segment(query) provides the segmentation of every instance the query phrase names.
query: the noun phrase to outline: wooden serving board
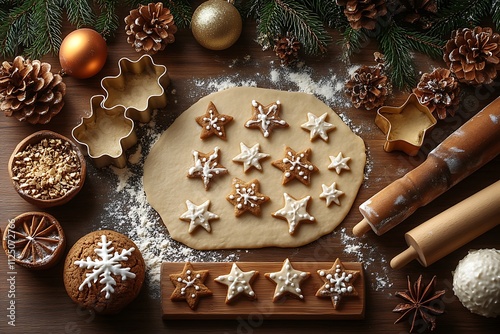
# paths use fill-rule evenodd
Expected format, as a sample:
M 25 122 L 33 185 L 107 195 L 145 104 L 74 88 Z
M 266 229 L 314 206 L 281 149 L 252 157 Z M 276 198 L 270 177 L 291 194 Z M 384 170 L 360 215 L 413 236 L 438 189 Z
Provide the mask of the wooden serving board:
M 339 307 L 335 310 L 332 303 L 331 298 L 320 298 L 315 296 L 318 289 L 322 286 L 323 282 L 317 272 L 319 270 L 329 270 L 334 262 L 292 262 L 292 266 L 297 270 L 310 272 L 311 276 L 300 285 L 304 296 L 303 300 L 290 297 L 285 297 L 273 303 L 272 299 L 276 285 L 264 276 L 265 273 L 281 271 L 284 262 L 236 262 L 242 271 L 257 270 L 259 273 L 252 286 L 257 298 L 252 301 L 243 296 L 227 305 L 225 301 L 227 292 L 227 286 L 213 281 L 217 276 L 229 274 L 233 263 L 218 263 L 214 262 L 192 263 L 195 270 L 209 270 L 209 274 L 204 284 L 213 292 L 212 296 L 201 298 L 196 309 L 192 310 L 185 301 L 173 301 L 169 298 L 174 290 L 174 286 L 170 280 L 169 275 L 182 272 L 185 263 L 164 262 L 161 269 L 161 285 L 162 313 L 163 319 L 238 319 L 258 316 L 264 319 L 360 319 L 364 318 L 365 304 L 365 282 L 362 264 L 357 262 L 342 262 L 346 270 L 358 270 L 360 274 L 353 284 L 359 296 L 347 296 L 342 299 Z

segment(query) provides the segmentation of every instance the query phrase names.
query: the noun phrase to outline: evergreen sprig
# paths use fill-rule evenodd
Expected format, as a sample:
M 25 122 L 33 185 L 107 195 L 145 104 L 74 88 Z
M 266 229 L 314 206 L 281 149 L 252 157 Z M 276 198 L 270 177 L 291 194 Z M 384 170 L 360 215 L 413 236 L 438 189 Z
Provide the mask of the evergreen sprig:
M 114 36 L 114 32 L 115 32 L 119 25 L 119 20 L 118 16 L 115 11 L 120 2 L 119 0 L 96 0 L 96 3 L 99 8 L 100 14 L 96 19 L 95 26 L 96 30 L 100 32 L 104 39 Z
M 491 16 L 494 24 L 497 31 L 500 31 L 500 0 L 493 0 L 493 2 L 491 8 Z

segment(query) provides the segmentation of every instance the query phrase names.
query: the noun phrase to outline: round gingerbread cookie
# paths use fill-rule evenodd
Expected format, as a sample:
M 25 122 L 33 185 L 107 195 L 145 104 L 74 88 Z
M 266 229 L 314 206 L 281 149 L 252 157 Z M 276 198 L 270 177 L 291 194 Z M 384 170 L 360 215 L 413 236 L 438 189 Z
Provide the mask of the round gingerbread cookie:
M 116 314 L 138 296 L 145 278 L 145 265 L 143 257 L 134 242 L 124 235 L 110 230 L 93 231 L 79 239 L 69 251 L 64 264 L 64 284 L 67 292 L 71 299 L 83 308 L 92 310 L 100 314 Z

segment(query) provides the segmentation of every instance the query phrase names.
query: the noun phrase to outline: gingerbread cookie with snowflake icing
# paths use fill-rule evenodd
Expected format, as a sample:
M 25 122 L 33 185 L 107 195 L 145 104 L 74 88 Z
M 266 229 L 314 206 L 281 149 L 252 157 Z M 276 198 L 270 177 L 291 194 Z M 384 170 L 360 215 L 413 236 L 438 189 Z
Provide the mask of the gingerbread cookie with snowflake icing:
M 220 151 L 219 147 L 215 147 L 214 150 L 208 153 L 203 153 L 199 151 L 193 150 L 192 152 L 194 163 L 193 161 L 193 166 L 188 169 L 187 177 L 192 178 L 201 178 L 203 182 L 205 189 L 208 190 L 210 185 L 210 182 L 217 176 L 223 175 L 228 173 L 227 169 L 219 163 L 220 155 Z
M 338 309 L 339 304 L 344 297 L 354 297 L 359 295 L 352 283 L 357 279 L 361 272 L 354 270 L 347 270 L 338 257 L 330 269 L 324 269 L 316 271 L 324 283 L 315 295 L 318 297 L 322 297 L 331 298 L 334 309 Z
M 281 103 L 278 99 L 276 102 L 269 105 L 265 106 L 258 102 L 252 99 L 252 117 L 245 123 L 245 127 L 250 128 L 258 128 L 262 133 L 265 138 L 268 138 L 272 132 L 276 128 L 285 128 L 289 126 L 287 122 L 280 118 L 281 107 Z
M 187 262 L 184 267 L 181 273 L 175 274 L 170 274 L 169 277 L 175 288 L 170 298 L 173 301 L 186 301 L 191 309 L 196 309 L 200 298 L 211 296 L 212 292 L 204 283 L 208 276 L 209 272 L 208 270 L 195 270 L 190 262 Z
M 255 179 L 247 183 L 238 178 L 234 178 L 232 183 L 233 191 L 226 198 L 230 203 L 234 205 L 234 212 L 236 217 L 238 217 L 247 211 L 258 217 L 261 213 L 261 205 L 270 200 L 269 197 L 259 192 L 260 182 L 256 179 Z
M 226 141 L 226 135 L 225 126 L 233 120 L 233 117 L 228 115 L 223 114 L 219 114 L 218 110 L 211 100 L 205 114 L 200 116 L 196 117 L 196 121 L 202 128 L 200 136 L 201 139 L 205 139 L 210 137 L 210 136 L 214 135 Z
M 291 148 L 287 146 L 285 148 L 285 154 L 284 158 L 272 162 L 271 164 L 275 167 L 279 169 L 283 172 L 282 183 L 284 185 L 293 180 L 296 179 L 305 185 L 309 185 L 311 181 L 311 177 L 312 173 L 318 172 L 318 168 L 309 161 L 309 157 L 311 154 L 311 149 L 307 149 L 298 153 Z
M 273 297 L 273 302 L 276 302 L 286 295 L 289 295 L 302 300 L 304 299 L 300 285 L 305 280 L 310 277 L 310 273 L 301 271 L 294 269 L 288 257 L 284 262 L 282 267 L 280 271 L 271 273 L 266 273 L 264 276 L 276 284 L 276 286 Z

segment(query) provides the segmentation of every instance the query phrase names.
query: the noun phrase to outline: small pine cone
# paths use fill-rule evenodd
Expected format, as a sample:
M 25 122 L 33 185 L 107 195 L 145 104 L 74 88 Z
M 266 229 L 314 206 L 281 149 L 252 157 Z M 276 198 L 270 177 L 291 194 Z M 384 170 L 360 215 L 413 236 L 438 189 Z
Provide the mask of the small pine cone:
M 145 51 L 147 53 L 154 54 L 165 49 L 166 45 L 175 42 L 175 37 L 174 35 L 177 31 L 177 27 L 175 24 L 173 16 L 168 8 L 164 8 L 162 2 L 150 3 L 147 5 L 141 5 L 136 9 L 132 10 L 129 15 L 125 18 L 126 27 L 125 28 L 127 36 L 127 42 L 133 46 L 137 52 Z
M 64 105 L 63 98 L 66 92 L 66 86 L 62 79 L 61 75 L 52 73 L 50 64 L 34 60 L 25 59 L 21 56 L 17 56 L 12 63 L 4 61 L 0 68 L 0 107 L 6 116 L 12 116 L 16 118 L 20 121 L 26 121 L 32 124 L 45 124 L 49 122 L 53 116 L 59 113 Z
M 336 3 L 340 6 L 344 6 L 344 13 L 350 24 L 353 29 L 358 30 L 362 28 L 372 30 L 376 28 L 376 19 L 387 14 L 386 0 L 337 0 Z
M 447 115 L 447 111 L 453 117 L 460 101 L 459 97 L 460 91 L 460 87 L 456 78 L 452 75 L 450 70 L 442 68 L 437 68 L 431 73 L 424 73 L 421 78 L 417 86 L 413 91 L 415 93 L 421 104 L 427 106 L 431 112 L 437 114 L 438 119 L 445 119 Z
M 466 28 L 456 30 L 452 32 L 452 38 L 445 44 L 443 58 L 449 68 L 461 82 L 474 85 L 485 84 L 489 84 L 496 78 L 498 70 L 500 70 L 500 35 L 497 33 L 493 33 L 492 29 L 487 27 L 475 27 L 473 30 Z
M 274 48 L 275 53 L 279 58 L 282 65 L 294 65 L 298 60 L 298 53 L 300 49 L 301 45 L 297 38 L 288 34 L 285 36 L 280 36 L 276 41 Z
M 425 29 L 429 29 L 432 25 L 431 17 L 436 14 L 438 9 L 437 5 L 436 0 L 409 0 L 404 2 L 405 9 L 403 13 L 403 20 L 411 24 L 418 24 L 421 28 Z
M 363 66 L 357 69 L 352 75 L 350 79 L 346 82 L 345 87 L 346 94 L 351 98 L 353 105 L 357 108 L 362 108 L 369 110 L 382 106 L 388 93 L 388 77 L 382 73 L 382 66 L 378 66 Z

